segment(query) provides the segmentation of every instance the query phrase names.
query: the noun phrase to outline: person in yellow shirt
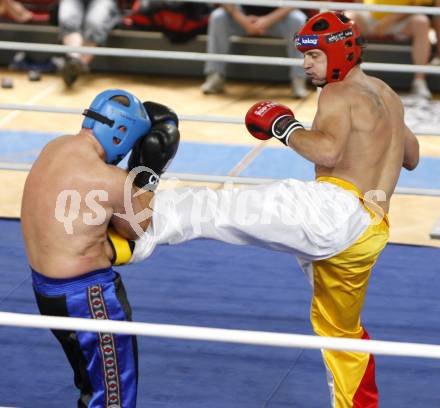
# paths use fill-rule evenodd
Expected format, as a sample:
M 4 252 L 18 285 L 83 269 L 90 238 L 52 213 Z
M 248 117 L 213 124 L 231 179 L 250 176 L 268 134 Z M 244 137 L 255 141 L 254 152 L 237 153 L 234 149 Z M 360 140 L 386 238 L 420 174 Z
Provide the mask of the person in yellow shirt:
M 348 17 L 357 22 L 363 36 L 392 36 L 398 39 L 411 39 L 412 43 L 412 49 L 411 51 L 413 63 L 417 65 L 425 65 L 429 63 L 431 51 L 431 44 L 429 38 L 429 33 L 431 25 L 430 19 L 425 14 L 406 14 L 362 11 L 364 12 L 346 12 Z M 426 74 L 422 73 L 416 73 L 411 86 L 411 90 L 413 94 L 430 100 L 432 96 L 426 81 Z M 400 5 L 432 5 L 433 0 L 364 0 L 365 4 Z M 440 19 L 438 23 L 440 33 Z M 440 0 L 435 1 L 440 3 Z

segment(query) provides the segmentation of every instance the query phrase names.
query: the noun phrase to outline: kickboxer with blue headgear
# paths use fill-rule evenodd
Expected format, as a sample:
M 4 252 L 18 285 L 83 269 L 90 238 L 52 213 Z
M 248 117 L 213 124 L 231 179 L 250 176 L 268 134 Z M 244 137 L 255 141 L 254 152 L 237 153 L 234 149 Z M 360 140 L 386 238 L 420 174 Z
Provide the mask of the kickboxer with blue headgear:
M 121 161 L 132 148 L 135 143 L 139 138 L 148 133 L 151 127 L 151 122 L 143 105 L 135 96 L 125 91 L 117 89 L 105 91 L 96 96 L 89 108 L 84 110 L 83 114 L 85 118 L 82 125 L 83 128 L 91 129 L 105 151 L 106 157 L 105 161 L 109 164 L 116 164 Z
M 89 108 L 83 112 L 86 117 L 78 134 L 58 137 L 46 145 L 35 162 L 27 178 L 23 194 L 21 222 L 28 261 L 31 267 L 33 288 L 41 314 L 96 319 L 131 320 L 131 308 L 120 276 L 111 265 L 124 263 L 132 256 L 129 241 L 138 238 L 139 227 L 142 232 L 149 224 L 149 219 L 138 222 L 134 216 L 149 206 L 160 176 L 175 155 L 179 143 L 178 116 L 166 106 L 153 102 L 142 102 L 129 92 L 116 89 L 105 91 L 96 96 Z M 136 407 L 138 372 L 137 344 L 135 336 L 106 333 L 77 332 L 72 330 L 52 330 L 61 345 L 74 372 L 74 382 L 80 393 L 77 404 L 78 408 Z M 126 209 L 125 187 L 129 171 L 140 166 L 143 170 L 134 179 L 131 194 L 131 209 Z M 126 169 L 116 166 L 131 151 Z M 147 187 L 148 191 L 143 194 L 134 194 Z

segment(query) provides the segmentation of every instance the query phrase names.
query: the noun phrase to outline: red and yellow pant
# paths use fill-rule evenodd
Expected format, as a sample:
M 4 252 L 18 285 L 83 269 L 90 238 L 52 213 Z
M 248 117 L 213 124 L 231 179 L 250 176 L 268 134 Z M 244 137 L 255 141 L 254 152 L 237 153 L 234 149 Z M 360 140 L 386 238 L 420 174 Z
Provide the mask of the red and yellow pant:
M 317 335 L 353 338 L 369 338 L 360 323 L 360 315 L 371 270 L 388 239 L 388 223 L 386 217 L 375 222 L 377 217 L 365 206 L 359 190 L 348 181 L 333 177 L 318 177 L 316 181 L 307 182 L 291 179 L 255 186 L 215 190 L 203 187 L 163 190 L 155 194 L 153 217 L 151 224 L 143 236 L 137 241 L 131 261 L 139 261 L 149 257 L 156 244 L 175 244 L 197 238 L 216 239 L 233 244 L 252 245 L 295 254 L 315 287 L 310 317 Z M 371 355 L 359 353 L 327 352 L 323 355 L 329 374 L 333 406 L 338 408 L 355 407 L 377 407 L 377 390 L 374 378 L 374 361 Z
M 386 217 L 378 223 L 372 223 L 354 244 L 339 254 L 328 259 L 312 262 L 313 296 L 311 311 L 311 319 L 314 330 L 318 335 L 336 337 L 364 339 L 368 339 L 368 333 L 361 325 L 360 316 L 371 271 L 379 255 L 387 243 L 389 235 L 388 221 Z M 375 367 L 373 355 L 362 353 L 332 351 L 324 350 L 323 357 L 328 373 L 328 378 L 333 408 L 374 408 L 378 407 L 378 393 L 375 381 Z

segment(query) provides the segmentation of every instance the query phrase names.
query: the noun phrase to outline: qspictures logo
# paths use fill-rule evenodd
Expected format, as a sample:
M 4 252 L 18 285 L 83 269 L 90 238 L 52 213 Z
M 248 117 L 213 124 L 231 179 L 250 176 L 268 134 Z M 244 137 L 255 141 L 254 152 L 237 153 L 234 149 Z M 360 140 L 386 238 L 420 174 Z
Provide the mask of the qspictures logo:
M 95 226 L 103 225 L 107 220 L 108 215 L 107 210 L 101 203 L 109 201 L 109 193 L 104 190 L 91 190 L 82 197 L 78 191 L 67 189 L 59 193 L 56 200 L 54 215 L 57 221 L 61 222 L 64 226 L 65 232 L 70 235 L 74 234 L 74 222 L 80 218 L 84 225 Z M 141 212 L 135 213 L 133 207 L 133 199 L 142 194 L 148 191 L 152 191 L 158 183 L 159 177 L 152 169 L 142 166 L 138 166 L 130 171 L 124 183 L 124 202 L 121 204 L 126 212 L 122 213 L 115 212 L 113 216 L 126 220 L 140 238 L 144 232 L 140 224 L 152 217 L 152 210 L 149 208 L 144 208 Z M 149 184 L 142 189 L 140 189 L 133 194 L 133 181 L 137 175 L 145 171 L 149 177 Z M 81 207 L 82 202 L 85 207 L 91 211 L 81 211 Z
M 125 182 L 124 189 L 124 202 L 119 205 L 124 208 L 125 213 L 115 213 L 111 216 L 122 218 L 128 222 L 140 239 L 145 233 L 141 226 L 144 221 L 152 219 L 154 223 L 153 233 L 159 236 L 165 232 L 174 243 L 193 237 L 211 236 L 216 230 L 244 236 L 258 232 L 262 238 L 275 231 L 282 241 L 289 241 L 291 236 L 301 236 L 302 232 L 307 231 L 314 236 L 326 236 L 354 222 L 364 225 L 364 221 L 372 225 L 380 223 L 384 215 L 377 211 L 380 207 L 373 203 L 386 202 L 386 192 L 373 190 L 365 193 L 361 201 L 357 192 L 351 192 L 326 183 L 306 182 L 290 179 L 244 188 L 237 188 L 230 184 L 219 190 L 202 187 L 167 188 L 161 191 L 153 197 L 151 204 L 137 213 L 134 212 L 133 201 L 137 195 L 145 193 L 143 189 L 133 192 L 133 178 L 144 170 L 151 174 L 151 169 L 144 167 L 137 167 L 131 171 Z M 108 213 L 102 203 L 108 201 L 109 193 L 103 190 L 93 190 L 82 196 L 76 190 L 64 190 L 58 195 L 55 211 L 55 218 L 62 223 L 67 234 L 74 234 L 76 226 L 73 222 L 80 219 L 83 225 L 102 225 L 108 221 Z

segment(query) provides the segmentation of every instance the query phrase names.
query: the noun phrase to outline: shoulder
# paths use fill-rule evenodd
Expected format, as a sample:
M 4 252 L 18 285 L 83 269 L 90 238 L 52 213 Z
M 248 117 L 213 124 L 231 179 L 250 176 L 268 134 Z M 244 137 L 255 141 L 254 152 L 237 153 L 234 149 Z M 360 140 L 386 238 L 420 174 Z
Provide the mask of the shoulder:
M 117 185 L 122 187 L 128 176 L 127 171 L 119 167 L 107 164 L 102 161 L 102 165 L 99 166 L 103 181 L 107 184 L 113 186 Z
M 70 145 L 75 137 L 75 135 L 64 135 L 55 138 L 50 141 L 45 145 L 45 149 L 57 150 L 61 150 L 67 146 L 71 146 Z
M 320 95 L 320 99 L 323 98 L 327 98 L 344 99 L 351 91 L 352 93 L 352 86 L 349 84 L 342 81 L 338 82 L 334 82 L 330 83 L 323 87 L 321 92 Z
M 368 77 L 368 81 L 369 79 L 370 83 L 374 84 L 379 91 L 382 97 L 386 100 L 397 106 L 403 110 L 403 105 L 402 101 L 400 97 L 390 86 L 380 79 L 375 77 L 369 76 Z
M 353 95 L 353 92 L 350 86 L 341 82 L 336 82 L 325 85 L 322 89 L 319 96 L 318 101 L 318 107 L 332 107 L 339 108 L 348 107 L 350 104 L 350 100 Z

